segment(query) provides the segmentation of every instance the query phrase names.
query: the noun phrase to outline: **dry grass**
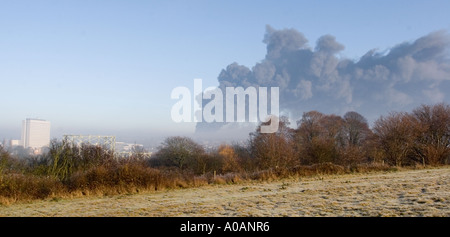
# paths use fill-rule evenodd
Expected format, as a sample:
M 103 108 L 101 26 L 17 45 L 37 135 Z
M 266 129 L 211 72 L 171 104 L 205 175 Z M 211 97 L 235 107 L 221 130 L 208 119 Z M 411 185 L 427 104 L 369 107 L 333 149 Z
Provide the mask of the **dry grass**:
M 65 193 L 65 188 L 60 182 L 55 179 L 51 177 L 41 177 L 26 175 L 18 173 L 10 173 L 12 174 L 0 175 L 0 204 L 10 204 L 15 202 L 19 200 L 24 200 L 43 199 L 47 198 L 61 195 Z
M 376 172 L 363 174 L 321 175 L 306 178 L 299 177 L 283 179 L 278 181 L 248 181 L 238 180 L 234 177 L 217 177 L 220 184 L 206 185 L 206 178 L 198 177 L 198 187 L 183 189 L 172 189 L 134 194 L 126 194 L 102 196 L 91 196 L 80 198 L 55 198 L 5 206 L 0 206 L 0 216 L 228 216 L 386 216 L 443 216 L 450 217 L 450 166 L 431 169 L 403 170 L 396 172 Z M 231 185 L 233 178 L 239 181 Z M 181 186 L 186 181 L 179 180 Z

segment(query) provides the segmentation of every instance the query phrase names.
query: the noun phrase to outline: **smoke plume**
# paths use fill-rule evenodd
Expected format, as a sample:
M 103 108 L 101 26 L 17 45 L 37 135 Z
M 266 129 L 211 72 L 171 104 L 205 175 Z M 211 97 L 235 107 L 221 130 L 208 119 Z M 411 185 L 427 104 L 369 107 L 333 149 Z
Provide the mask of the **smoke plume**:
M 403 42 L 382 53 L 372 49 L 357 60 L 353 60 L 339 57 L 339 53 L 345 49 L 344 45 L 338 42 L 333 35 L 325 35 L 316 40 L 314 49 L 308 45 L 308 41 L 302 33 L 294 29 L 285 29 L 277 30 L 267 25 L 263 41 L 266 45 L 267 52 L 265 58 L 250 68 L 234 62 L 221 71 L 218 77 L 219 88 L 259 86 L 267 87 L 276 86 L 280 88 L 280 110 L 294 119 L 298 119 L 304 111 L 316 110 L 326 113 L 342 114 L 351 110 L 356 111 L 368 117 L 381 115 L 392 110 L 404 110 L 425 103 L 433 103 L 445 101 L 447 92 L 450 88 L 450 59 L 449 55 L 450 41 L 448 34 L 444 31 L 433 32 L 412 42 Z M 213 126 L 199 123 L 196 130 Z

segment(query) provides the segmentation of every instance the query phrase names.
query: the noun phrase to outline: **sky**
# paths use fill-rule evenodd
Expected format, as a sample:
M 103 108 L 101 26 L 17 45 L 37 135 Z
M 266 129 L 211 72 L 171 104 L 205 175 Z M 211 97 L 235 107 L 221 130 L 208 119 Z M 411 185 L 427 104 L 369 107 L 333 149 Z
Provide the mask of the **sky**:
M 416 40 L 436 32 L 441 32 L 437 39 L 445 38 L 450 30 L 449 0 L 368 1 L 204 1 L 84 0 L 0 0 L 0 139 L 20 139 L 21 122 L 26 118 L 39 118 L 51 121 L 53 138 L 61 138 L 63 134 L 91 134 L 116 135 L 118 140 L 143 143 L 166 136 L 192 134 L 196 127 L 196 123 L 174 123 L 171 118 L 171 108 L 177 102 L 171 98 L 171 92 L 175 87 L 184 86 L 192 89 L 194 78 L 203 78 L 203 87 L 219 86 L 218 78 L 222 71 L 235 62 L 250 69 L 268 59 L 268 42 L 263 42 L 271 28 L 276 32 L 298 32 L 308 41 L 304 47 L 309 47 L 313 53 L 318 41 L 323 35 L 330 35 L 343 47 L 332 54 L 336 60 L 348 59 L 359 63 L 373 48 L 381 55 L 387 55 L 397 46 L 405 42 L 413 44 Z M 438 95 L 436 102 L 449 100 L 449 95 L 438 86 L 448 87 L 447 74 L 443 74 L 439 85 L 430 88 L 426 93 Z M 374 111 L 379 115 L 386 114 L 389 109 L 407 109 L 423 101 L 416 99 L 407 106 L 390 106 Z M 355 99 L 346 108 L 362 111 L 363 116 L 373 116 L 368 109 L 355 105 Z M 400 89 L 389 87 L 403 102 L 408 101 L 408 95 L 402 98 Z M 320 105 L 324 113 L 344 113 Z M 444 57 L 449 57 L 446 50 Z M 440 65 L 449 66 L 439 61 Z

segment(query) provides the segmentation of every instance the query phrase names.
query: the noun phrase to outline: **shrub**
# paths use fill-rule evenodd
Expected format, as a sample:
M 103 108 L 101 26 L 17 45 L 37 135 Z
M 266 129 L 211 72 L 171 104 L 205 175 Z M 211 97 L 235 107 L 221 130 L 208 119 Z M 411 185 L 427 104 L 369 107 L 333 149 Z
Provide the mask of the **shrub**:
M 57 178 L 62 181 L 65 181 L 71 177 L 71 175 L 79 171 L 83 171 L 100 165 L 113 164 L 115 161 L 113 153 L 98 146 L 82 144 L 81 147 L 77 145 L 61 143 L 55 140 L 53 140 L 50 145 L 49 152 L 41 158 L 44 160 L 41 162 L 47 166 L 46 175 L 50 175 Z
M 224 173 L 235 172 L 239 172 L 243 171 L 239 163 L 238 156 L 235 151 L 233 147 L 228 145 L 221 145 L 218 149 L 218 154 L 221 158 L 223 162 L 223 165 L 222 170 Z
M 185 137 L 176 136 L 165 139 L 158 151 L 154 156 L 153 163 L 165 166 L 173 166 L 177 167 L 182 170 L 188 168 L 193 168 L 188 166 L 196 163 L 194 162 L 200 158 L 198 157 L 205 153 L 203 148 L 191 139 L 192 138 Z
M 0 185 L 0 196 L 5 198 L 11 202 L 15 202 L 21 200 L 43 199 L 58 195 L 65 193 L 65 189 L 63 185 L 57 180 L 51 177 L 40 177 L 32 175 L 18 174 L 8 174 L 3 176 Z
M 108 166 L 104 165 L 91 168 L 88 170 L 75 172 L 66 183 L 70 188 L 71 191 L 78 190 L 100 190 L 104 189 L 110 191 L 114 189 L 116 193 L 127 192 L 136 188 L 148 190 L 158 190 L 163 185 L 164 187 L 163 178 L 159 170 L 144 166 L 137 162 L 124 162 L 114 165 L 110 165 Z

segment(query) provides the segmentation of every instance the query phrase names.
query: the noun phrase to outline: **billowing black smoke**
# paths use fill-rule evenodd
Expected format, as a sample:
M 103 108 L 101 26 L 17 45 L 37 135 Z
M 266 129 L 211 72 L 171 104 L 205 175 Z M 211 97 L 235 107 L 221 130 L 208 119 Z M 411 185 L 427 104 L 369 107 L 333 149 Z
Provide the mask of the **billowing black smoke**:
M 263 42 L 267 45 L 266 57 L 251 68 L 234 63 L 229 65 L 221 71 L 218 77 L 219 87 L 223 88 L 228 86 L 237 87 L 261 86 L 266 87 L 276 86 L 280 88 L 280 110 L 294 119 L 298 119 L 304 111 L 316 110 L 326 113 L 342 114 L 351 110 L 356 111 L 371 119 L 375 118 L 392 110 L 406 110 L 421 104 L 441 102 L 446 100 L 446 94 L 450 89 L 450 59 L 449 55 L 450 41 L 447 33 L 443 31 L 438 31 L 422 37 L 412 42 L 405 42 L 391 48 L 388 52 L 380 53 L 372 49 L 356 61 L 339 57 L 339 53 L 346 48 L 331 35 L 325 35 L 319 38 L 313 49 L 308 45 L 308 41 L 303 34 L 294 29 L 287 29 L 277 30 L 267 25 Z M 212 125 L 199 122 L 196 127 L 199 132 L 204 128 L 222 126 L 223 124 Z

